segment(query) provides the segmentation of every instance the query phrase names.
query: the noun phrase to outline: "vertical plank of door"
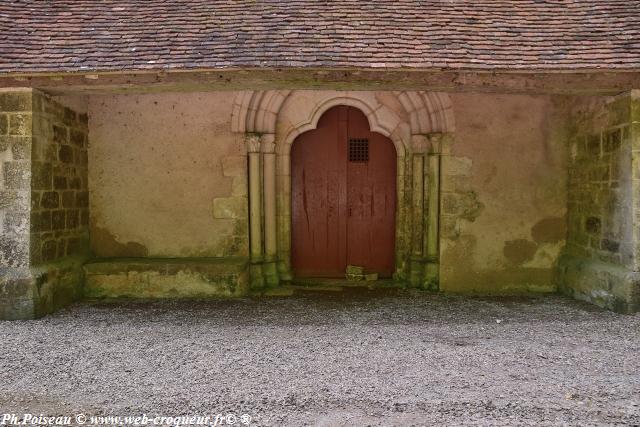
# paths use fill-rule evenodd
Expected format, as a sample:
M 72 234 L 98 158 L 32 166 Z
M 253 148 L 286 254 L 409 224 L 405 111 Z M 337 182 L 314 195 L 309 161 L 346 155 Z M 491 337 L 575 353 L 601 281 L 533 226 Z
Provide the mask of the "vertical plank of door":
M 339 144 L 339 110 L 331 109 L 320 119 L 317 129 L 300 135 L 294 143 L 291 152 L 292 196 L 292 267 L 297 277 L 343 277 L 346 262 L 346 253 L 345 248 L 346 230 L 344 193 L 346 169 L 343 153 Z
M 339 195 L 338 193 L 339 215 L 339 225 L 338 234 L 339 240 L 340 276 L 344 277 L 348 260 L 348 227 L 349 223 L 348 212 L 349 207 L 348 202 L 348 147 L 346 143 L 348 137 L 349 127 L 349 118 L 351 107 L 343 106 L 338 106 L 338 134 L 335 140 L 336 152 L 336 163 L 340 170 L 338 176 Z
M 377 272 L 383 277 L 391 277 L 394 269 L 395 233 L 396 175 L 396 156 L 395 149 L 391 141 L 382 135 L 370 131 L 367 119 L 361 111 L 352 108 L 349 117 L 349 138 L 365 138 L 369 140 L 369 162 L 348 162 L 347 178 L 348 194 L 348 263 L 365 267 L 368 271 Z

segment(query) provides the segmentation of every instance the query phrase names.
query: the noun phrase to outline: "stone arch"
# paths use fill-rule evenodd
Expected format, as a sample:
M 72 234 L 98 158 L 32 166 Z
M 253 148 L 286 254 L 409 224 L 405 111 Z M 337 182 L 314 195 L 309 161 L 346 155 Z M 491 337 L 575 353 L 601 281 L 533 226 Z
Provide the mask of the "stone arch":
M 306 117 L 295 123 L 290 123 L 283 129 L 278 129 L 278 137 L 282 137 L 277 149 L 278 154 L 287 155 L 296 137 L 305 132 L 315 129 L 319 120 L 324 113 L 335 106 L 344 105 L 356 108 L 363 112 L 368 119 L 371 131 L 379 133 L 389 138 L 394 144 L 398 156 L 404 156 L 406 142 L 409 141 L 408 135 L 403 135 L 402 127 L 403 121 L 396 113 L 380 104 L 374 104 L 365 98 L 348 94 L 337 96 L 329 96 L 321 101 L 310 106 L 305 113 Z
M 453 113 L 453 107 L 450 98 L 447 93 L 420 91 L 403 91 L 394 93 L 409 116 L 412 134 L 447 133 L 453 133 L 455 129 L 455 123 Z
M 320 117 L 329 109 L 339 104 L 358 108 L 367 116 L 371 130 L 385 135 L 395 144 L 397 156 L 398 211 L 396 217 L 396 277 L 418 286 L 437 288 L 438 243 L 430 244 L 438 239 L 440 157 L 445 134 L 453 134 L 455 126 L 451 101 L 447 93 L 420 91 L 343 91 L 309 90 L 240 91 L 234 103 L 232 117 L 232 128 L 234 132 L 245 134 L 249 159 L 249 187 L 252 275 L 254 287 L 292 279 L 290 262 L 291 238 L 291 196 L 290 149 L 296 137 L 302 133 L 316 128 Z
M 244 91 L 239 93 L 234 102 L 232 116 L 232 131 L 240 133 L 256 133 L 260 134 L 269 133 L 274 133 L 278 114 L 283 104 L 292 91 L 288 90 L 269 90 L 267 91 Z
M 373 129 L 389 137 L 396 143 L 400 139 L 398 125 L 405 124 L 409 126 L 409 135 L 436 133 L 453 133 L 455 129 L 452 103 L 448 94 L 440 92 L 416 91 L 399 91 L 391 92 L 398 100 L 409 120 L 404 120 L 399 114 L 380 102 L 376 96 L 377 92 L 365 91 L 313 91 L 326 95 L 324 99 L 309 106 L 306 118 L 292 124 L 283 132 L 284 142 L 290 144 L 298 134 L 314 128 L 320 115 L 333 106 L 342 104 L 353 106 L 362 110 L 367 116 Z M 266 91 L 244 91 L 239 93 L 234 102 L 232 117 L 232 130 L 239 133 L 274 134 L 276 130 L 281 110 L 288 100 L 295 100 L 296 96 L 309 91 L 297 90 L 268 90 Z

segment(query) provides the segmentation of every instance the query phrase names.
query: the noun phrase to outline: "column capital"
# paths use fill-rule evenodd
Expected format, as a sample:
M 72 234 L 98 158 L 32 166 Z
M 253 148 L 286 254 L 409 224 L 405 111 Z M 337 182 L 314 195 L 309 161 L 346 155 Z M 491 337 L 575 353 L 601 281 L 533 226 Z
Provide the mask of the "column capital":
M 411 134 L 411 149 L 414 154 L 423 154 L 428 151 L 430 146 L 430 142 L 426 135 L 420 134 Z
M 260 138 L 261 140 L 260 135 L 251 133 L 247 133 L 244 138 L 247 150 L 250 153 L 256 153 L 260 152 L 260 144 L 261 146 Z
M 275 153 L 276 144 L 275 143 L 275 134 L 267 133 L 269 134 L 265 134 L 261 135 L 260 139 L 261 143 L 261 151 L 264 153 Z
M 430 148 L 429 152 L 432 154 L 442 154 L 446 155 L 450 154 L 450 148 L 452 140 L 451 134 L 447 133 L 442 133 L 438 132 L 436 133 L 430 133 L 425 136 L 429 139 Z

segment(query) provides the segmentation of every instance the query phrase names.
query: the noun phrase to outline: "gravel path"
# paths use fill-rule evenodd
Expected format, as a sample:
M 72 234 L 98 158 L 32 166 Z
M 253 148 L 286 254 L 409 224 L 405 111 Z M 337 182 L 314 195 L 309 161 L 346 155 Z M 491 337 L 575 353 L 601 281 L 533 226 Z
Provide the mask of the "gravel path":
M 100 304 L 82 303 L 38 321 L 0 322 L 0 412 L 29 412 L 53 415 L 78 413 L 118 415 L 251 414 L 253 425 L 604 425 L 621 424 L 640 425 L 640 315 L 622 316 L 561 297 L 493 299 L 440 296 L 396 290 L 380 291 L 352 290 L 341 292 L 305 293 L 292 297 L 209 302 L 159 302 Z

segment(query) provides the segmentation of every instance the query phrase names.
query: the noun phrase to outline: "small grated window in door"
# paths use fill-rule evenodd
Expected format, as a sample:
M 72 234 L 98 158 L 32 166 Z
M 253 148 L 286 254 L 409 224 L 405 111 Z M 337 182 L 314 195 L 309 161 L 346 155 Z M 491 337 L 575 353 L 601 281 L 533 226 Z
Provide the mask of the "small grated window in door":
M 368 162 L 369 158 L 369 143 L 368 139 L 352 139 L 354 138 L 348 140 L 349 146 L 349 162 Z

